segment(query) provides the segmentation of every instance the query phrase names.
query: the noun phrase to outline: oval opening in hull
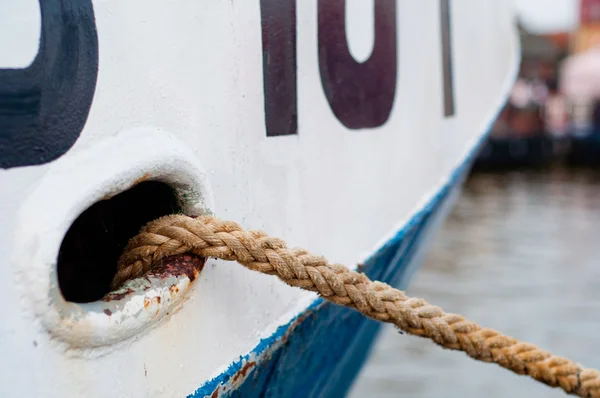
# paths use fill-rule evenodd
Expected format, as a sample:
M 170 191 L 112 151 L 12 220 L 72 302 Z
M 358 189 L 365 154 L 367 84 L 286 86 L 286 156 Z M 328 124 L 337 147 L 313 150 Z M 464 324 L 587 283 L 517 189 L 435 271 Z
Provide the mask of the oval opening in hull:
M 58 256 L 57 273 L 60 290 L 65 300 L 78 303 L 92 302 L 100 299 L 110 292 L 110 284 L 117 270 L 117 261 L 128 241 L 137 234 L 144 224 L 161 216 L 181 212 L 175 192 L 168 184 L 155 181 L 145 181 L 111 198 L 97 202 L 82 213 L 73 223 L 63 239 Z

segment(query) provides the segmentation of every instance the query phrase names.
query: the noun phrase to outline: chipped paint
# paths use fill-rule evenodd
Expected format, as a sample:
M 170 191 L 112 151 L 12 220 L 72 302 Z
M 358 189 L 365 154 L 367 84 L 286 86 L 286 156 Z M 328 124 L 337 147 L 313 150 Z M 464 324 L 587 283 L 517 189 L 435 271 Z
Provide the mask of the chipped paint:
M 110 293 L 97 302 L 82 304 L 72 304 L 61 311 L 61 329 L 54 336 L 69 343 L 72 348 L 97 347 L 109 346 L 129 338 L 137 334 L 143 329 L 151 328 L 160 320 L 176 313 L 186 298 L 193 281 L 197 279 L 207 259 L 191 254 L 183 254 L 166 258 L 157 266 L 142 277 L 128 281 L 118 289 Z M 95 317 L 96 313 L 104 313 L 104 317 Z
M 14 242 L 14 261 L 26 311 L 38 320 L 52 340 L 75 356 L 81 350 L 114 345 L 153 328 L 159 321 L 176 312 L 187 298 L 188 292 L 201 267 L 196 270 L 186 267 L 163 272 L 150 273 L 143 278 L 130 281 L 97 302 L 79 304 L 66 301 L 57 286 L 56 260 L 63 237 L 73 222 L 83 211 L 104 198 L 113 196 L 144 180 L 160 181 L 172 187 L 186 214 L 212 213 L 213 197 L 206 175 L 195 154 L 169 133 L 148 127 L 125 130 L 122 135 L 106 139 L 97 147 L 79 152 L 68 164 L 57 162 L 50 165 L 48 171 L 20 208 Z M 76 199 L 65 201 L 63 192 L 78 192 Z M 106 152 L 122 161 L 118 164 L 106 161 Z M 144 307 L 144 298 L 151 301 Z M 89 169 L 95 173 L 80 172 Z
M 257 361 L 247 360 L 239 370 L 232 375 L 231 374 L 230 382 L 219 386 L 214 390 L 210 396 L 212 398 L 217 398 L 222 396 L 228 392 L 236 390 L 257 365 Z
M 204 266 L 206 259 L 192 254 L 183 254 L 169 257 L 161 261 L 161 263 L 142 277 L 128 281 L 116 291 L 112 292 L 99 301 L 92 303 L 73 305 L 69 307 L 70 312 L 63 314 L 63 324 L 69 332 L 79 328 L 85 328 L 86 334 L 78 339 L 70 341 L 72 347 L 96 347 L 109 345 L 128 338 L 138 333 L 140 326 L 149 327 L 160 319 L 171 315 L 176 312 L 186 297 L 187 292 L 199 275 Z M 105 313 L 106 317 L 98 318 L 93 315 L 100 312 Z
M 228 369 L 223 374 L 205 384 L 188 398 L 207 397 L 215 398 L 227 396 L 230 392 L 234 391 L 244 384 L 247 379 L 258 366 L 270 360 L 275 351 L 287 343 L 288 339 L 292 336 L 297 328 L 310 316 L 320 309 L 325 302 L 320 298 L 314 302 L 304 311 L 293 319 L 289 324 L 280 326 L 272 336 L 262 339 L 254 350 L 249 354 L 240 358 L 240 360 L 230 365 Z M 208 394 L 207 391 L 213 391 Z
M 163 260 L 161 265 L 159 267 L 155 267 L 149 274 L 149 275 L 160 278 L 167 278 L 173 275 L 181 276 L 185 275 L 192 281 L 194 281 L 204 266 L 206 259 L 195 255 L 187 253 L 188 254 L 175 255 Z M 169 286 L 172 294 L 178 294 L 178 289 L 176 285 Z
M 244 365 L 241 370 L 236 373 L 233 378 L 233 383 L 235 384 L 241 376 L 242 379 L 245 378 L 248 373 L 250 369 L 254 368 L 256 366 L 256 362 L 254 361 L 249 361 L 244 364 Z
M 182 397 L 200 387 L 210 396 L 218 385 L 231 383 L 226 375 L 238 375 L 234 386 L 222 395 L 241 396 L 316 396 L 339 383 L 336 372 L 346 364 L 308 360 L 323 343 L 335 346 L 337 354 L 361 351 L 361 347 L 345 345 L 349 339 L 309 340 L 319 332 L 336 335 L 326 324 L 357 330 L 328 306 L 308 308 L 313 313 L 297 324 L 298 318 L 314 300 L 314 294 L 290 288 L 271 277 L 213 260 L 193 282 L 187 275 L 163 279 L 152 275 L 130 282 L 105 301 L 81 305 L 68 302 L 60 295 L 55 269 L 58 250 L 66 231 L 81 212 L 107 195 L 123 192 L 145 174 L 176 189 L 184 214 L 214 213 L 252 228 L 260 228 L 343 263 L 356 263 L 384 244 L 435 194 L 470 148 L 494 103 L 511 60 L 509 7 L 472 0 L 452 3 L 458 15 L 481 14 L 482 18 L 452 25 L 455 42 L 469 44 L 454 63 L 459 74 L 473 79 L 458 79 L 457 93 L 479 86 L 477 99 L 458 96 L 457 116 L 448 121 L 426 101 L 415 101 L 411 115 L 431 114 L 429 119 L 403 116 L 413 93 L 424 93 L 423 98 L 439 98 L 439 79 L 430 79 L 428 71 L 439 69 L 439 47 L 407 48 L 399 67 L 416 73 L 404 80 L 402 93 L 386 126 L 357 133 L 347 130 L 334 116 L 323 93 L 316 50 L 317 2 L 298 2 L 297 35 L 299 49 L 314 48 L 313 55 L 298 51 L 300 129 L 295 137 L 266 138 L 260 2 L 237 2 L 233 11 L 229 2 L 201 2 L 184 0 L 177 6 L 156 0 L 120 2 L 117 10 L 107 1 L 93 2 L 99 37 L 101 72 L 92 110 L 79 140 L 65 156 L 42 166 L 2 170 L 2 182 L 9 194 L 0 198 L 4 239 L 0 239 L 3 303 L 8 310 L 4 319 L 2 357 L 7 359 L 3 396 L 85 397 Z M 402 29 L 409 31 L 438 19 L 436 4 L 404 1 Z M 473 29 L 489 23 L 491 14 L 495 22 L 483 45 L 468 40 Z M 363 21 L 349 21 L 349 41 L 365 32 Z M 439 41 L 438 29 L 420 29 L 425 42 Z M 213 207 L 208 181 L 213 184 L 218 210 Z M 200 48 L 193 38 L 216 36 L 223 40 L 202 40 Z M 277 388 L 293 388 L 295 394 L 278 394 Z M 488 62 L 484 69 L 472 57 Z M 239 373 L 248 361 L 256 364 Z
M 281 386 L 287 386 L 288 395 L 307 396 L 344 396 L 367 356 L 380 327 L 380 323 L 373 321 L 350 309 L 337 306 L 318 298 L 305 310 L 287 324 L 281 326 L 270 336 L 261 340 L 252 351 L 230 365 L 226 371 L 208 381 L 187 397 L 190 398 L 225 398 L 246 395 L 285 396 Z M 416 267 L 423 249 L 423 241 L 427 239 L 434 225 L 442 220 L 456 196 L 478 151 L 486 140 L 482 137 L 436 195 L 399 230 L 363 263 L 357 264 L 357 269 L 373 279 L 380 280 L 402 288 L 407 286 Z M 313 341 L 308 349 L 315 355 L 320 346 L 326 351 L 332 347 L 332 335 L 336 343 L 338 359 L 333 366 L 320 367 L 320 361 L 307 354 L 306 340 Z M 308 369 L 304 368 L 301 373 L 295 370 L 303 366 L 302 359 L 309 362 L 304 365 L 318 368 L 313 375 L 306 375 Z M 268 370 L 270 361 L 277 356 L 276 370 Z M 332 383 L 330 378 L 332 371 L 337 373 L 336 383 Z

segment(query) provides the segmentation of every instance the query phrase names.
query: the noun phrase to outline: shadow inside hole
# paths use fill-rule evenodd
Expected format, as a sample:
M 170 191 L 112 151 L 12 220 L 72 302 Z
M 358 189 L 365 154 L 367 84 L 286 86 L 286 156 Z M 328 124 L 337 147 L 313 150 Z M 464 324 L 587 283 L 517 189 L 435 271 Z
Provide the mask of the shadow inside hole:
M 59 286 L 65 300 L 79 303 L 92 302 L 100 299 L 110 291 L 110 284 L 117 270 L 117 261 L 129 240 L 148 222 L 164 215 L 182 212 L 174 190 L 166 184 L 154 181 L 146 181 L 109 199 L 97 202 L 85 211 L 76 219 L 67 232 L 61 245 L 58 257 L 57 270 Z

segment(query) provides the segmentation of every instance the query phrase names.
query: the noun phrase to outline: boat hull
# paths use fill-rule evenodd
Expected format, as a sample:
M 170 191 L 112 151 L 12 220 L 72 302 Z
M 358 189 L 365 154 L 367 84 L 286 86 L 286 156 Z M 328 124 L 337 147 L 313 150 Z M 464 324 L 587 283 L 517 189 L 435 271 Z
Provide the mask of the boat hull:
M 125 397 L 129 398 L 236 395 L 338 395 L 346 391 L 367 354 L 379 326 L 350 311 L 323 303 L 314 292 L 291 288 L 277 279 L 222 260 L 206 259 L 202 270 L 158 269 L 111 291 L 117 260 L 127 242 L 146 222 L 177 211 L 192 216 L 210 214 L 258 229 L 338 263 L 367 272 L 370 277 L 406 287 L 428 240 L 446 211 L 476 146 L 506 100 L 518 68 L 518 40 L 510 1 L 318 0 L 204 1 L 114 0 L 17 0 L 6 13 L 0 4 L 0 36 L 19 40 L 0 40 L 0 255 L 0 300 L 6 310 L 0 325 L 0 397 Z
M 304 311 L 285 325 L 280 326 L 274 334 L 264 339 L 249 353 L 230 365 L 227 370 L 197 389 L 187 398 L 218 397 L 338 397 L 346 395 L 367 358 L 376 340 L 382 324 L 348 308 L 335 305 L 322 299 L 317 299 Z M 451 209 L 473 164 L 479 145 L 458 168 L 449 181 L 420 212 L 415 215 L 408 223 L 373 256 L 368 259 L 360 268 L 370 279 L 381 281 L 401 289 L 407 289 L 413 274 L 418 268 L 428 245 Z

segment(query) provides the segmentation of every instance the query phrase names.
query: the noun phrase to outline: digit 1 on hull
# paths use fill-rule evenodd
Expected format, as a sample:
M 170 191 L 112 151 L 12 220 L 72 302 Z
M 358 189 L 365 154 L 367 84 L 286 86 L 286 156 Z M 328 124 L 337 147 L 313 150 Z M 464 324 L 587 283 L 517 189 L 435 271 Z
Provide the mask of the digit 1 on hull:
M 111 292 L 110 281 L 116 270 L 116 261 L 126 243 L 148 221 L 169 213 L 211 214 L 238 221 L 249 229 L 260 229 L 340 263 L 358 265 L 370 277 L 405 289 L 431 234 L 449 210 L 473 156 L 511 88 L 518 65 L 518 41 L 510 1 L 329 0 L 237 2 L 181 0 L 175 3 L 156 0 L 102 1 L 14 0 L 0 4 L 0 187 L 0 296 L 5 309 L 0 329 L 0 397 L 209 396 L 342 396 L 348 391 L 377 334 L 378 326 L 353 312 L 324 303 L 313 294 L 293 289 L 271 278 L 209 259 L 181 258 Z M 37 53 L 25 64 L 38 30 Z M 354 52 L 365 50 L 371 42 L 373 48 L 360 59 Z
M 379 127 L 387 121 L 393 105 L 397 86 L 397 11 L 396 0 L 374 0 L 374 41 L 373 50 L 367 61 L 359 62 L 354 59 L 349 50 L 346 31 L 345 2 L 338 0 L 321 0 L 318 4 L 318 33 L 319 67 L 323 89 L 333 113 L 342 124 L 349 129 L 358 129 Z M 292 135 L 298 133 L 297 86 L 297 73 L 296 0 L 277 1 L 271 0 L 261 0 L 265 116 L 267 136 Z M 444 117 L 454 116 L 454 97 L 453 88 L 449 0 L 440 0 L 443 64 L 444 106 Z

